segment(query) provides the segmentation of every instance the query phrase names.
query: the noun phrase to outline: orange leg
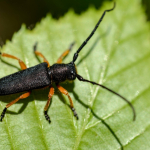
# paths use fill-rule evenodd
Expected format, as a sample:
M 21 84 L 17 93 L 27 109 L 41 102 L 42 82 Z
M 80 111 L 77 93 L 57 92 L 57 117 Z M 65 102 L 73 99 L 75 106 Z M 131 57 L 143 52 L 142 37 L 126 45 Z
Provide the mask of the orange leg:
M 51 100 L 51 99 L 54 94 L 54 88 L 52 87 L 50 87 L 50 90 L 48 96 L 48 100 L 44 108 L 44 114 L 47 121 L 48 119 L 49 124 L 51 122 L 50 119 L 50 118 L 47 113 L 47 111 L 49 107 Z
M 1 56 L 10 58 L 18 60 L 22 70 L 28 69 L 27 68 L 24 62 L 18 58 L 12 55 L 7 54 L 5 53 L 1 53 Z
M 68 50 L 67 50 L 58 58 L 57 63 L 60 63 L 58 64 L 62 63 L 63 60 L 68 54 L 71 50 L 73 46 L 75 43 L 74 41 L 70 46 Z
M 48 67 L 50 67 L 50 65 L 46 58 L 45 58 L 43 54 L 37 51 L 37 43 L 35 43 L 34 47 L 33 47 L 35 55 L 39 56 L 44 59 L 42 60 L 48 64 Z
M 32 92 L 28 92 L 23 94 L 22 95 L 8 104 L 6 106 L 3 111 L 1 115 L 1 122 L 4 117 L 5 115 L 5 113 L 7 109 L 8 108 L 14 104 L 21 99 L 27 98 L 31 93 Z
M 57 85 L 57 87 L 61 93 L 62 93 L 68 96 L 70 103 L 71 110 L 73 111 L 75 117 L 78 119 L 78 116 L 73 105 L 73 102 L 70 96 L 69 95 L 68 91 L 59 85 Z

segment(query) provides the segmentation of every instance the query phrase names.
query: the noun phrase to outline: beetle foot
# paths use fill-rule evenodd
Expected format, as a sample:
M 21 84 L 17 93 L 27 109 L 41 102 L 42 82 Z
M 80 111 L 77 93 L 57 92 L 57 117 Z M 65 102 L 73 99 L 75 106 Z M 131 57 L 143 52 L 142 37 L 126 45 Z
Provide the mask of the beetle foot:
M 73 113 L 77 120 L 79 119 L 79 118 L 76 112 L 75 108 L 71 108 L 71 109 L 73 112 Z
M 3 117 L 4 118 L 6 110 L 8 109 L 5 107 L 1 115 L 1 117 L 0 121 L 2 122 Z
M 44 111 L 44 114 L 46 119 L 50 124 L 51 122 L 49 115 L 48 117 L 47 111 Z

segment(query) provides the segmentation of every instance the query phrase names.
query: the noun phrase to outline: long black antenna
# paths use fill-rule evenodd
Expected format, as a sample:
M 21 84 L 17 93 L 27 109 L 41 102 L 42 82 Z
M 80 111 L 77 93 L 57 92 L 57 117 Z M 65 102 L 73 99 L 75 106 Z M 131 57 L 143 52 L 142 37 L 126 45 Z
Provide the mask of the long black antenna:
M 93 85 L 97 85 L 109 91 L 118 96 L 128 103 L 131 108 L 133 112 L 133 121 L 135 121 L 136 115 L 135 110 L 132 104 L 125 98 L 119 94 L 108 88 L 102 85 L 92 81 L 90 81 L 86 79 L 85 79 L 79 75 L 77 74 L 76 76 L 80 81 L 92 83 Z
M 114 10 L 116 4 L 114 1 L 114 5 L 112 9 L 105 10 L 102 15 L 98 22 L 97 23 L 95 27 L 91 33 L 87 38 L 81 45 L 78 49 L 76 53 L 74 55 L 73 60 L 73 64 L 75 62 L 78 56 L 78 54 L 87 43 L 93 35 L 97 29 L 100 24 L 102 20 L 105 15 L 105 13 L 110 11 Z

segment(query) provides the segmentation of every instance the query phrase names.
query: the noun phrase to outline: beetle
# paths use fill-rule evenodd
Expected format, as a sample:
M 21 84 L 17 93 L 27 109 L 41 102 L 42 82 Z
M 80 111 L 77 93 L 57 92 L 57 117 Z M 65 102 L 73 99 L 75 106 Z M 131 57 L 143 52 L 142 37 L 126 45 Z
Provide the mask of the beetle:
M 98 21 L 96 25 L 90 34 L 87 38 L 81 45 L 78 49 L 74 54 L 73 59 L 70 63 L 66 64 L 62 63 L 64 57 L 68 55 L 74 44 L 74 43 L 71 44 L 68 50 L 65 51 L 59 58 L 56 63 L 51 66 L 50 65 L 46 58 L 38 51 L 37 50 L 37 42 L 33 47 L 33 48 L 35 55 L 40 57 L 42 58 L 44 62 L 32 67 L 28 68 L 26 66 L 24 62 L 15 56 L 4 53 L 0 53 L 1 57 L 6 57 L 18 60 L 19 63 L 22 70 L 13 74 L 4 77 L 0 79 L 0 96 L 5 95 L 7 95 L 22 92 L 26 92 L 8 104 L 6 106 L 2 111 L 0 120 L 2 121 L 5 115 L 7 109 L 21 99 L 27 98 L 31 93 L 33 89 L 40 89 L 45 87 L 49 87 L 50 88 L 47 102 L 44 108 L 44 113 L 46 120 L 50 123 L 51 121 L 49 116 L 47 112 L 48 109 L 51 101 L 51 99 L 54 94 L 54 88 L 51 83 L 55 83 L 59 91 L 64 94 L 67 95 L 70 102 L 70 106 L 72 111 L 74 115 L 78 120 L 78 116 L 75 109 L 73 105 L 73 101 L 69 95 L 68 91 L 58 84 L 67 80 L 73 81 L 77 78 L 79 81 L 88 82 L 94 85 L 97 85 L 109 91 L 118 96 L 128 103 L 132 109 L 133 113 L 133 120 L 135 120 L 136 115 L 135 110 L 131 103 L 125 98 L 119 94 L 103 85 L 97 83 L 83 78 L 82 76 L 77 73 L 77 70 L 75 64 L 76 59 L 77 61 L 78 55 L 82 49 L 87 43 L 90 40 L 94 33 L 97 29 L 106 13 L 107 12 L 114 10 L 115 6 L 115 2 L 113 8 L 104 11 L 102 15 Z

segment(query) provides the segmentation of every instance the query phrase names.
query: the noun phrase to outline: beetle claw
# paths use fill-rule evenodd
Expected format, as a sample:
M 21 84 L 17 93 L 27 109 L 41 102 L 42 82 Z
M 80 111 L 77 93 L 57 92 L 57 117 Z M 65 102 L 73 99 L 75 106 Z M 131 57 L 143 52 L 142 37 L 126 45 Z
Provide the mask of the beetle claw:
M 77 120 L 79 119 L 79 118 L 75 109 L 76 108 L 71 108 L 73 112 L 73 113 Z
M 44 111 L 44 114 L 46 119 L 50 124 L 51 122 L 49 115 L 48 117 L 47 111 Z
M 2 122 L 3 117 L 4 118 L 6 110 L 7 110 L 6 106 L 1 114 L 1 117 L 0 121 Z

